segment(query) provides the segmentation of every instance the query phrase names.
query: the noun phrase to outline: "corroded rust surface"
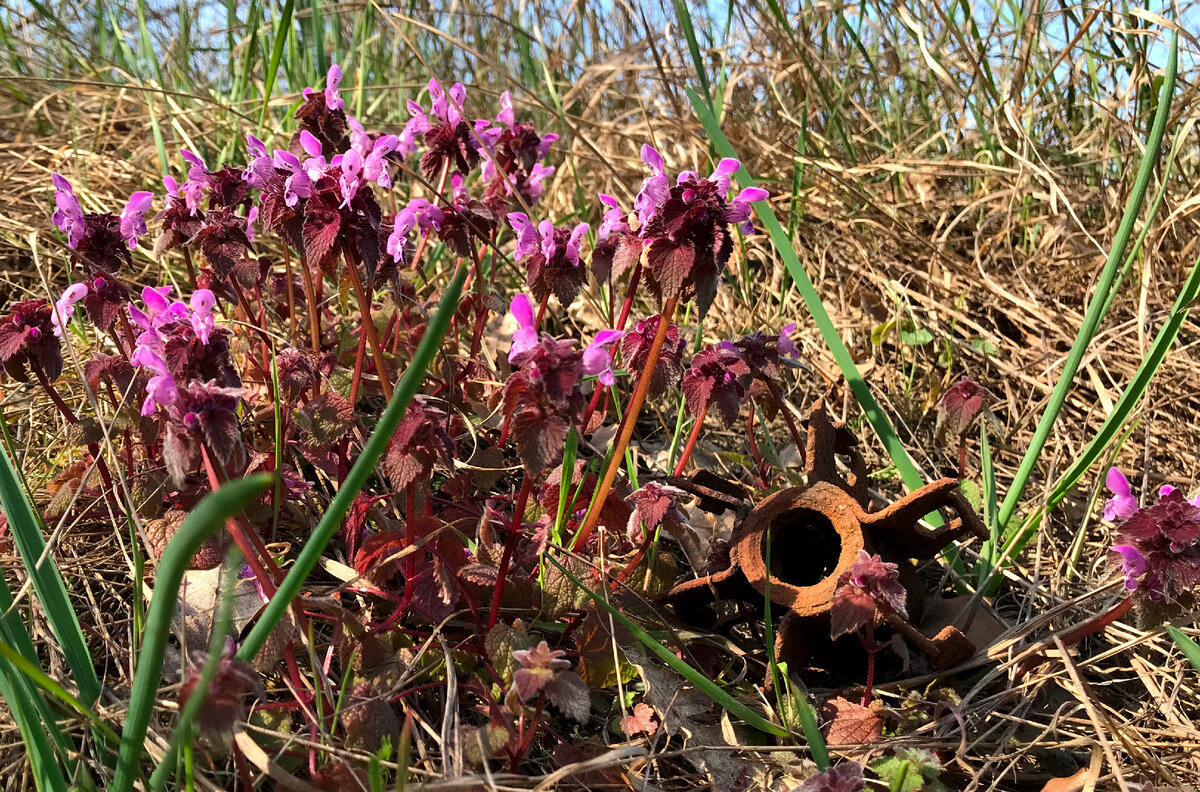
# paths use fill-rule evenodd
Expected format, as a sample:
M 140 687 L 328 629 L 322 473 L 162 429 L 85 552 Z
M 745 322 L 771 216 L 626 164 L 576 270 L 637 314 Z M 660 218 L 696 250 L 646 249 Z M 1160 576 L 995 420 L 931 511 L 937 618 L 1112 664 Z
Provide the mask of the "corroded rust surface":
M 902 582 L 909 591 L 910 616 L 917 620 L 924 595 L 916 576 L 916 562 L 930 559 L 952 542 L 969 534 L 986 539 L 986 528 L 959 491 L 957 480 L 947 478 L 932 482 L 878 512 L 868 512 L 867 473 L 853 433 L 843 425 L 830 421 L 822 402 L 815 403 L 807 421 L 806 486 L 778 490 L 747 511 L 735 530 L 727 568 L 675 587 L 666 597 L 684 615 L 692 619 L 708 606 L 723 600 L 739 602 L 759 611 L 768 593 L 773 607 L 784 610 L 777 632 L 776 650 L 781 660 L 798 663 L 823 653 L 830 643 L 828 614 L 836 581 L 864 549 L 900 566 Z M 893 614 L 885 621 L 938 668 L 947 668 L 965 660 L 974 651 L 967 637 L 951 626 L 930 639 L 910 623 Z M 924 515 L 940 511 L 954 514 L 941 528 L 930 529 L 921 525 Z M 734 500 L 722 493 L 720 506 L 733 507 Z M 710 473 L 703 488 L 712 491 Z M 839 473 L 839 459 L 847 473 Z

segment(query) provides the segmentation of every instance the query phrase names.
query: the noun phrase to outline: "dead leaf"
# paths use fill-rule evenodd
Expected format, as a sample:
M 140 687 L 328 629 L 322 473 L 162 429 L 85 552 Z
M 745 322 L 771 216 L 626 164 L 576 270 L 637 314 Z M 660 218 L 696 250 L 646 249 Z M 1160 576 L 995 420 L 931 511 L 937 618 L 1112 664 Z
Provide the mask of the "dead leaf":
M 1085 786 L 1088 773 L 1088 768 L 1082 768 L 1070 777 L 1051 778 L 1042 788 L 1042 792 L 1081 792 Z
M 877 710 L 871 707 L 864 707 L 843 697 L 837 697 L 826 702 L 821 713 L 828 721 L 826 740 L 833 745 L 859 745 L 878 741 L 882 737 L 883 720 Z

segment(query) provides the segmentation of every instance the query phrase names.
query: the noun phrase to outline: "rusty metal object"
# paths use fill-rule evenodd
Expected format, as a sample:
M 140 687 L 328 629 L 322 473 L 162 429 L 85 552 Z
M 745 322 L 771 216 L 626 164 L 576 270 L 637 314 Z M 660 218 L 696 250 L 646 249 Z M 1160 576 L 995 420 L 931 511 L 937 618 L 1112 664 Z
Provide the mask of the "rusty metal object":
M 923 487 L 876 513 L 867 511 L 866 468 L 855 437 L 844 425 L 831 423 L 821 401 L 816 402 L 807 421 L 806 487 L 788 488 L 772 494 L 751 509 L 735 530 L 728 568 L 675 587 L 666 597 L 682 612 L 695 614 L 719 600 L 740 601 L 760 611 L 768 590 L 772 606 L 782 609 L 776 649 L 780 659 L 798 665 L 822 653 L 829 645 L 829 611 L 836 582 L 865 549 L 899 565 L 913 620 L 919 618 L 924 596 L 913 561 L 930 559 L 953 541 L 970 534 L 987 539 L 987 530 L 960 492 L 955 479 L 941 479 Z M 965 635 L 950 626 L 931 639 L 894 613 L 885 621 L 940 668 L 951 667 L 974 653 Z M 943 527 L 931 531 L 919 524 L 924 515 L 950 509 L 955 516 Z M 838 473 L 838 456 L 843 458 L 849 473 L 844 477 Z M 766 562 L 769 541 L 770 567 Z M 721 506 L 730 505 L 724 496 Z

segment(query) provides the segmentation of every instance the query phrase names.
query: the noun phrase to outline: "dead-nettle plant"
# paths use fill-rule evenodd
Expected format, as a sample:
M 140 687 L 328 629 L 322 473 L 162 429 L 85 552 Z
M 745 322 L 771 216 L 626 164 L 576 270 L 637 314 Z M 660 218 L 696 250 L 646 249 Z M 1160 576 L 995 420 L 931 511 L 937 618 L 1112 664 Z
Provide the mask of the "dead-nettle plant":
M 163 194 L 136 191 L 119 213 L 85 213 L 72 183 L 55 173 L 53 223 L 65 237 L 72 282 L 59 296 L 17 302 L 0 320 L 0 358 L 10 379 L 40 385 L 95 462 L 112 509 L 138 513 L 152 558 L 157 558 L 190 509 L 226 481 L 270 471 L 278 482 L 202 546 L 192 565 L 211 569 L 234 542 L 264 603 L 283 582 L 287 541 L 299 544 L 349 476 L 378 415 L 426 332 L 449 259 L 473 281 L 462 293 L 439 359 L 409 404 L 365 488 L 356 492 L 332 552 L 358 575 L 346 586 L 368 604 L 331 613 L 318 606 L 292 609 L 300 629 L 329 639 L 328 658 L 342 659 L 340 684 L 328 659 L 314 687 L 293 644 L 297 629 L 280 627 L 251 667 L 221 659 L 210 696 L 219 706 L 220 730 L 242 715 L 242 693 L 262 690 L 257 675 L 283 665 L 296 701 L 269 700 L 264 706 L 289 709 L 317 736 L 338 728 L 356 742 L 368 721 L 396 725 L 375 704 L 371 668 L 406 642 L 467 624 L 459 646 L 478 657 L 459 687 L 474 699 L 484 751 L 519 765 L 551 713 L 579 721 L 588 718 L 588 687 L 571 669 L 574 623 L 558 635 L 535 635 L 507 614 L 573 613 L 570 580 L 541 562 L 550 542 L 573 536 L 572 547 L 606 566 L 575 566 L 570 573 L 593 585 L 651 585 L 655 566 L 644 562 L 661 531 L 673 537 L 687 530 L 683 491 L 652 481 L 635 489 L 617 475 L 647 398 L 682 399 L 694 423 L 675 473 L 685 470 L 710 409 L 729 426 L 749 400 L 784 419 L 799 448 L 803 445 L 781 388 L 781 367 L 799 357 L 788 328 L 709 345 L 688 360 L 678 307 L 693 298 L 701 318 L 713 301 L 738 232 L 751 233 L 749 203 L 767 198 L 760 188 L 729 194 L 737 160 L 721 160 L 708 178 L 687 170 L 670 180 L 662 157 L 647 145 L 641 152 L 650 169 L 629 212 L 608 195 L 597 198 L 598 226 L 536 217 L 556 137 L 520 120 L 506 92 L 494 117 L 469 120 L 465 87 L 428 83 L 425 103 L 408 101 L 410 119 L 398 134 L 376 133 L 346 111 L 336 65 L 321 90 L 305 90 L 291 134 L 278 140 L 249 135 L 238 163 L 214 163 L 185 148 L 180 173 L 163 178 Z M 607 323 L 580 341 L 565 335 L 551 305 L 568 306 L 583 293 L 609 296 Z M 62 383 L 65 343 L 73 344 L 100 415 L 78 415 Z M 134 284 L 133 257 L 153 227 L 153 255 L 176 272 L 175 286 Z M 624 385 L 628 385 L 607 464 L 578 441 L 606 423 Z M 511 342 L 486 337 L 505 301 L 496 293 L 517 278 L 524 282 L 510 294 Z M 132 497 L 127 503 L 114 485 L 110 465 L 120 465 Z M 662 306 L 656 314 L 631 321 L 635 306 L 648 298 Z M 314 747 L 308 759 L 314 779 L 328 769 Z M 339 714 L 332 695 L 341 684 L 350 709 Z M 102 425 L 110 426 L 111 454 L 101 454 Z M 609 527 L 603 549 L 592 539 L 597 524 Z

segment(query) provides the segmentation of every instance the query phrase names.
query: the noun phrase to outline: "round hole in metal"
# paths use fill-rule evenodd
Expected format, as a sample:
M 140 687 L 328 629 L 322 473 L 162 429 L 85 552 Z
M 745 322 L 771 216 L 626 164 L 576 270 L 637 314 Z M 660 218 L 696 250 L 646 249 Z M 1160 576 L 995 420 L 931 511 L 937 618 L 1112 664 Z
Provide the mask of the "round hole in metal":
M 828 518 L 819 512 L 809 509 L 794 509 L 775 517 L 770 527 L 770 566 L 771 576 L 781 582 L 800 587 L 814 586 L 830 576 L 836 569 L 841 555 L 842 545 L 841 538 Z M 763 554 L 768 553 L 764 536 Z

